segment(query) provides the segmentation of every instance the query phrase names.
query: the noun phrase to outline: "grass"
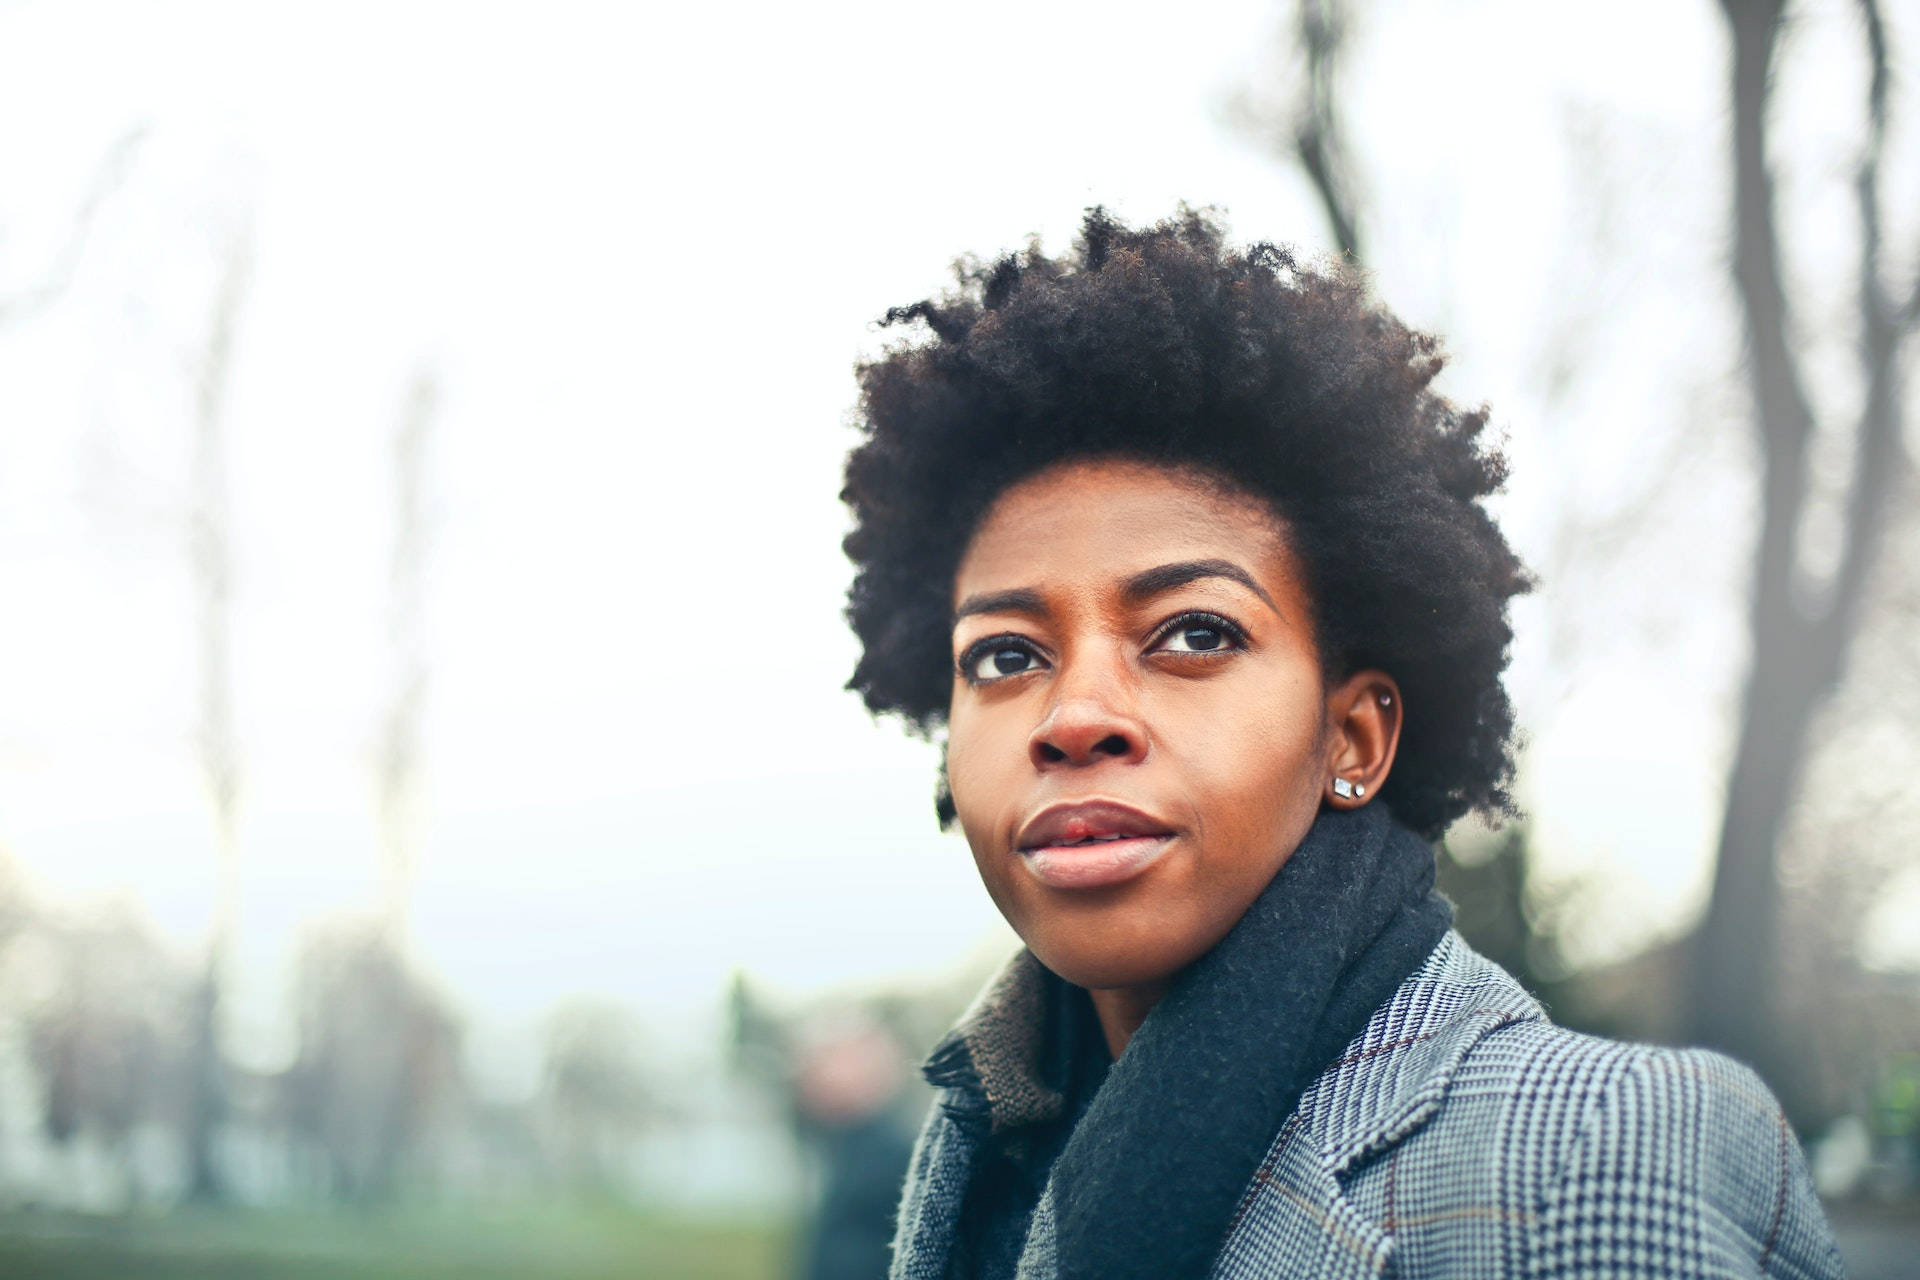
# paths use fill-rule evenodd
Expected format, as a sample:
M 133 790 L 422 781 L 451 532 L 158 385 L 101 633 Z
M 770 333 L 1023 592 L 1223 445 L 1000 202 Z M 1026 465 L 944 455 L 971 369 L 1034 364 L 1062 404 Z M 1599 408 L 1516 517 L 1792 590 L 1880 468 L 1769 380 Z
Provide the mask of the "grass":
M 413 1209 L 383 1213 L 187 1209 L 159 1216 L 98 1217 L 54 1212 L 0 1213 L 0 1275 L 28 1280 L 340 1280 L 450 1280 L 454 1277 L 550 1277 L 554 1280 L 629 1280 L 781 1280 L 791 1272 L 792 1229 L 778 1222 L 701 1220 L 622 1211 L 521 1208 L 501 1211 Z

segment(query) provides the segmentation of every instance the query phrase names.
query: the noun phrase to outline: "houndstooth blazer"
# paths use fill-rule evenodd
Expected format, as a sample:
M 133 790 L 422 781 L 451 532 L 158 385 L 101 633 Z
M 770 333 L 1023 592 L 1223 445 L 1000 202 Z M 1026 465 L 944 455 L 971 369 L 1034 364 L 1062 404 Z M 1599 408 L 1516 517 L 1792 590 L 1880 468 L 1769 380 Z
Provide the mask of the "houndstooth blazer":
M 1770 1092 L 1751 1071 L 1717 1054 L 1607 1041 L 1558 1028 L 1509 975 L 1451 932 L 1338 1059 L 1308 1089 L 1274 1139 L 1237 1211 L 1211 1273 L 1220 1280 L 1278 1277 L 1568 1280 L 1591 1277 L 1841 1277 L 1845 1272 L 1794 1138 Z M 900 1208 L 893 1280 L 942 1280 L 980 1137 L 935 1105 L 919 1139 Z M 1019 1268 L 1022 1280 L 1054 1275 L 1051 1188 L 1037 1206 Z

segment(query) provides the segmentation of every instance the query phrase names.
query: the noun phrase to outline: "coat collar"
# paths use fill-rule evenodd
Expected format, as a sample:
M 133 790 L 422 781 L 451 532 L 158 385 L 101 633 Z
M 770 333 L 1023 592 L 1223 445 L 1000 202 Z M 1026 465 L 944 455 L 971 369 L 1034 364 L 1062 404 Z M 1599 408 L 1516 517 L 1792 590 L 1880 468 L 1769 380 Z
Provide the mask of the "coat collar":
M 1451 931 L 1301 1098 L 1301 1118 L 1336 1175 L 1415 1132 L 1437 1109 L 1463 1056 L 1486 1034 L 1507 1023 L 1545 1019 L 1544 1009 L 1513 979 Z M 946 1090 L 949 1113 L 959 1120 L 970 1116 L 996 1132 L 1057 1117 L 1065 1101 L 1043 1068 L 1046 972 L 1024 948 L 1001 969 L 922 1068 L 930 1084 Z
M 1064 1110 L 1065 1098 L 1058 1081 L 1059 1073 L 1047 1070 L 1049 1018 L 1048 995 L 1049 974 L 1031 952 L 1023 948 L 998 972 L 921 1068 L 930 1085 L 946 1090 L 945 1108 L 959 1121 L 984 1122 L 995 1133 L 1056 1119 Z
M 1546 1019 L 1543 1007 L 1504 971 L 1474 951 L 1456 932 L 1449 931 L 1418 971 L 1408 977 L 1337 1061 L 1329 1065 L 1300 1101 L 1300 1119 L 1317 1143 L 1329 1172 L 1338 1177 L 1366 1158 L 1410 1137 L 1436 1112 L 1464 1056 L 1483 1036 L 1508 1023 Z
M 1272 1173 L 1293 1188 L 1284 1204 L 1303 1217 L 1299 1228 L 1311 1236 L 1337 1229 L 1353 1246 L 1337 1255 L 1348 1265 L 1341 1275 L 1372 1276 L 1385 1266 L 1394 1244 L 1382 1225 L 1360 1216 L 1340 1188 L 1358 1163 L 1412 1136 L 1437 1112 L 1465 1055 L 1487 1034 L 1509 1023 L 1545 1020 L 1543 1008 L 1515 981 L 1450 930 L 1337 1059 L 1303 1093 L 1293 1118 L 1275 1138 Z M 940 1088 L 945 1124 L 935 1121 L 924 1135 L 901 1214 L 896 1277 L 931 1280 L 944 1275 L 964 1192 L 979 1148 L 995 1128 L 1058 1112 L 1059 1100 L 1048 1096 L 1041 1068 L 1045 1060 L 1036 1005 L 1044 996 L 1045 971 L 1023 950 L 1001 971 L 926 1065 L 928 1079 Z M 1035 1254 L 1035 1274 L 1046 1274 L 1052 1239 L 1051 1202 L 1043 1196 L 1031 1236 L 1049 1247 Z

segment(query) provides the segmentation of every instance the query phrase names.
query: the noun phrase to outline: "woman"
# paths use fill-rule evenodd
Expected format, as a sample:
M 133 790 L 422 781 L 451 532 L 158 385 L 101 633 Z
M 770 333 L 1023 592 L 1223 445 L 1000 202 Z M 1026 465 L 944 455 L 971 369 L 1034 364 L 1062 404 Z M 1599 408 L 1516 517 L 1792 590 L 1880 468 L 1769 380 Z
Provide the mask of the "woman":
M 1500 682 L 1510 638 L 1506 605 L 1528 579 L 1480 502 L 1503 481 L 1504 459 L 1480 440 L 1487 418 L 1437 396 L 1438 346 L 1374 306 L 1349 275 L 1308 269 L 1269 245 L 1235 252 L 1204 213 L 1135 231 L 1094 210 L 1070 255 L 1025 254 L 962 268 L 957 292 L 888 313 L 915 335 L 860 369 L 864 440 L 848 459 L 850 620 L 864 648 L 850 687 L 925 734 L 946 734 L 941 821 L 959 821 L 989 893 L 1026 945 L 926 1064 L 940 1095 L 920 1138 L 900 1213 L 895 1277 L 970 1277 L 1839 1275 L 1839 1259 L 1778 1106 L 1753 1074 L 1718 1055 L 1611 1043 L 1557 1029 L 1515 981 L 1452 934 L 1429 843 L 1465 812 L 1510 813 L 1512 712 Z

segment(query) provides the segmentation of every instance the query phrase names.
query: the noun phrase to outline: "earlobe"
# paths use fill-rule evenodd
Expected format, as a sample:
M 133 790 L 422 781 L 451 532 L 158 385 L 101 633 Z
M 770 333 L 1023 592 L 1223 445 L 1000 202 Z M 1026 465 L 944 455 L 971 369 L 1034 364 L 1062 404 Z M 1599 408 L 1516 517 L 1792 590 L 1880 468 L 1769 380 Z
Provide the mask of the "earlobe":
M 1326 787 L 1328 802 L 1338 808 L 1358 808 L 1385 784 L 1396 752 L 1402 721 L 1402 700 L 1398 686 L 1386 672 L 1369 669 L 1354 673 L 1330 694 L 1328 706 L 1334 736 Z

